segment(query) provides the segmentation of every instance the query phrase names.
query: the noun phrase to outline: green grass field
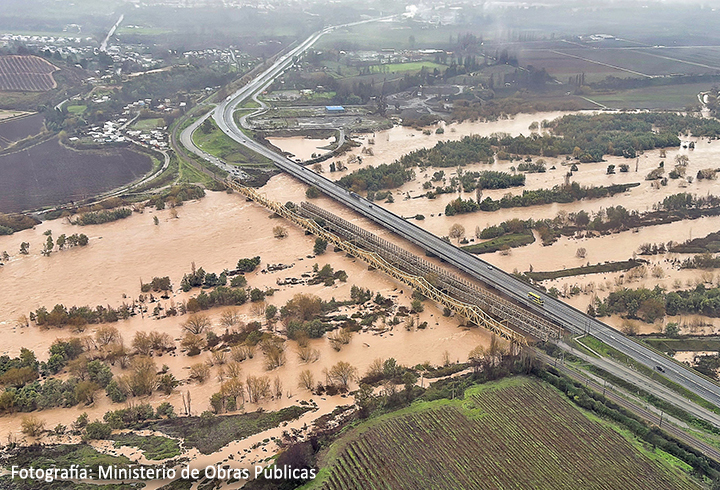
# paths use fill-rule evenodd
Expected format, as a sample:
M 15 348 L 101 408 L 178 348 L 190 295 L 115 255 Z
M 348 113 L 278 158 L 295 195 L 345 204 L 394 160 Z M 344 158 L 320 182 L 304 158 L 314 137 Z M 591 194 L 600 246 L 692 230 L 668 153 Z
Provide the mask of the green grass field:
M 165 124 L 163 118 L 153 118 L 149 119 L 141 119 L 135 122 L 132 127 L 135 129 L 147 131 L 147 130 L 151 130 L 159 127 L 163 127 Z
M 511 248 L 515 248 L 533 243 L 535 239 L 534 235 L 531 230 L 526 232 L 513 234 L 509 234 L 498 237 L 476 244 L 462 246 L 461 249 L 474 254 L 492 253 L 502 249 L 502 248 L 506 246 Z
M 419 71 L 424 67 L 432 71 L 434 68 L 443 69 L 447 67 L 444 65 L 428 61 L 417 61 L 419 62 L 396 63 L 377 65 L 373 65 L 369 68 L 374 72 L 380 72 L 384 70 L 390 73 L 396 73 L 415 72 Z
M 220 158 L 229 164 L 233 164 L 241 166 L 246 165 L 264 165 L 268 163 L 267 159 L 249 150 L 232 139 L 220 130 L 212 119 L 208 119 L 211 123 L 211 131 L 206 134 L 200 126 L 193 134 L 193 142 L 200 148 L 206 152 Z
M 67 111 L 71 114 L 76 115 L 84 113 L 88 106 L 84 105 L 70 105 L 68 106 L 67 107 Z
M 411 407 L 372 420 L 347 433 L 321 456 L 319 477 L 301 488 L 346 489 L 390 488 L 394 490 L 413 489 L 553 489 L 689 489 L 698 487 L 683 473 L 686 467 L 668 455 L 629 441 L 605 422 L 586 415 L 568 402 L 553 387 L 525 378 L 509 378 L 500 382 L 481 385 L 467 390 L 463 399 L 415 403 Z
M 664 352 L 691 351 L 720 351 L 720 338 L 714 337 L 712 338 L 679 338 L 675 339 L 667 338 L 645 338 L 643 341 Z
M 579 275 L 624 271 L 634 268 L 642 264 L 642 262 L 631 260 L 624 261 L 605 263 L 553 271 L 536 271 L 523 273 L 528 277 L 536 281 L 541 281 Z

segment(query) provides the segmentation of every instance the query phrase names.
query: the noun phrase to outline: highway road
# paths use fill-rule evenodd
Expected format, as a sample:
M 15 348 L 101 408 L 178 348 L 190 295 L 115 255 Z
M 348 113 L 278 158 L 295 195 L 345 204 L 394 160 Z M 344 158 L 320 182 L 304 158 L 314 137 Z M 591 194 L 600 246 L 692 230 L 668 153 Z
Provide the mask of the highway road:
M 611 327 L 560 301 L 532 288 L 526 283 L 480 259 L 448 243 L 431 233 L 379 206 L 338 186 L 332 181 L 303 167 L 272 151 L 246 136 L 234 121 L 233 114 L 239 104 L 269 84 L 293 62 L 293 58 L 334 28 L 326 28 L 312 36 L 288 53 L 280 57 L 274 65 L 216 107 L 213 117 L 220 128 L 237 142 L 265 156 L 281 169 L 307 184 L 315 186 L 330 197 L 334 198 L 348 207 L 441 258 L 485 284 L 494 288 L 526 307 L 554 321 L 573 333 L 578 334 L 586 332 L 651 369 L 661 370 L 664 376 L 714 404 L 720 407 L 720 386 L 675 362 L 627 338 Z M 527 293 L 532 290 L 544 299 L 544 306 L 537 305 L 528 300 Z

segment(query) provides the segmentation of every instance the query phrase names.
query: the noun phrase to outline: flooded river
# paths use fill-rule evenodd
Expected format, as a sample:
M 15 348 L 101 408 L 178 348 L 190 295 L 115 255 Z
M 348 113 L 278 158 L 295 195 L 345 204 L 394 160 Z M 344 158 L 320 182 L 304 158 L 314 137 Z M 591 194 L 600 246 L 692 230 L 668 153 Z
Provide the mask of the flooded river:
M 720 142 L 684 137 L 680 148 L 667 149 L 663 157 L 660 150 L 647 151 L 635 159 L 606 156 L 604 162 L 580 164 L 569 180 L 587 187 L 634 183 L 641 184 L 622 194 L 600 199 L 517 208 L 504 209 L 494 212 L 478 212 L 448 217 L 444 215 L 445 205 L 458 197 L 475 199 L 475 193 L 442 194 L 431 200 L 424 197 L 423 183 L 429 180 L 435 171 L 445 171 L 446 184 L 457 174 L 457 168 L 438 168 L 416 169 L 416 179 L 393 191 L 394 203 L 377 202 L 400 216 L 411 217 L 421 213 L 426 219 L 414 223 L 440 236 L 447 235 L 451 226 L 457 223 L 462 225 L 469 240 L 474 241 L 475 230 L 498 224 L 509 219 L 553 219 L 559 214 L 583 211 L 596 213 L 611 206 L 621 205 L 627 209 L 642 212 L 649 211 L 667 196 L 685 191 L 697 195 L 720 194 L 720 185 L 717 180 L 668 180 L 667 186 L 657 186 L 644 178 L 663 162 L 667 174 L 674 167 L 676 155 L 686 155 L 689 161 L 685 175 L 694 177 L 700 169 L 716 168 L 720 153 Z M 539 240 L 528 246 L 513 249 L 510 254 L 483 254 L 482 258 L 509 272 L 557 270 L 608 261 L 620 261 L 632 258 L 642 243 L 680 242 L 704 236 L 720 229 L 720 217 L 707 217 L 600 237 L 579 239 L 561 238 L 551 246 L 545 247 Z M 434 146 L 437 141 L 454 140 L 474 134 L 487 136 L 497 132 L 529 135 L 531 123 L 558 118 L 565 113 L 552 112 L 533 114 L 520 114 L 509 120 L 443 125 L 444 133 L 426 135 L 416 129 L 398 126 L 386 131 L 357 137 L 363 146 L 352 151 L 351 155 L 362 157 L 362 163 L 347 163 L 347 171 L 329 172 L 330 160 L 323 163 L 324 177 L 336 180 L 363 166 L 391 163 L 406 153 L 422 148 Z M 544 173 L 527 173 L 524 187 L 483 191 L 482 196 L 500 200 L 505 194 L 519 194 L 523 191 L 564 185 L 570 166 L 565 158 L 543 158 L 548 170 Z M 653 287 L 657 285 L 670 289 L 679 281 L 683 288 L 694 287 L 703 272 L 695 270 L 680 270 L 670 262 L 684 259 L 688 255 L 669 254 L 647 258 L 651 263 L 648 270 L 658 264 L 664 271 L 663 277 L 658 278 L 650 276 L 627 287 Z M 579 285 L 585 288 L 592 283 L 593 293 L 570 298 L 569 302 L 584 309 L 595 296 L 602 297 L 618 286 L 620 273 L 570 277 L 544 283 L 548 287 Z M 490 170 L 509 172 L 520 162 L 496 161 L 493 165 L 472 163 L 462 168 L 463 172 Z M 277 176 L 268 183 L 268 188 L 279 187 L 272 181 L 285 182 L 286 176 Z M 579 247 L 586 248 L 587 254 L 584 260 L 575 256 Z M 616 174 L 607 175 L 607 166 L 615 164 Z M 629 171 L 624 173 L 618 170 L 623 163 L 629 165 Z M 688 147 L 690 141 L 695 142 L 695 150 Z M 361 150 L 370 148 L 373 156 Z M 594 289 L 599 284 L 603 284 L 602 290 Z
M 311 259 L 314 238 L 236 194 L 210 193 L 204 199 L 178 207 L 178 218 L 172 218 L 170 210 L 150 210 L 113 223 L 80 228 L 61 220 L 45 222 L 35 228 L 0 238 L 0 252 L 7 250 L 12 259 L 0 269 L 0 328 L 4 335 L 0 353 L 16 356 L 22 347 L 31 348 L 42 361 L 48 358 L 48 348 L 56 338 L 93 334 L 96 325 L 79 334 L 60 329 L 18 328 L 17 318 L 44 305 L 119 305 L 139 296 L 141 282 L 148 282 L 155 276 L 169 276 L 176 287 L 193 263 L 211 273 L 234 268 L 239 258 L 261 256 L 263 268 L 267 264 L 294 264 L 290 269 L 264 274 L 258 271 L 247 275 L 249 287 L 278 289 L 265 302 L 279 307 L 298 292 L 313 293 L 324 299 L 348 299 L 353 283 L 410 305 L 410 289 L 377 271 L 368 271 L 365 263 L 331 251 Z M 490 342 L 486 330 L 460 328 L 456 319 L 443 317 L 440 310 L 426 300 L 426 309 L 417 319 L 428 324 L 428 329 L 407 331 L 402 324 L 385 333 L 359 332 L 338 353 L 325 338 L 310 341 L 321 354 L 317 363 L 301 364 L 294 341 L 287 342 L 286 364 L 268 373 L 261 355 L 243 362 L 243 377 L 252 374 L 280 378 L 284 394 L 281 399 L 263 401 L 259 406 L 270 411 L 313 399 L 320 408 L 283 428 L 279 428 L 236 442 L 211 456 L 188 453 L 199 466 L 226 460 L 234 454 L 234 468 L 260 461 L 274 452 L 274 446 L 245 452 L 254 444 L 291 427 L 298 428 L 338 405 L 352 403 L 351 398 L 314 396 L 298 387 L 298 372 L 309 368 L 317 381 L 324 379 L 323 371 L 342 359 L 357 367 L 362 375 L 374 359 L 394 357 L 402 364 L 441 363 L 447 350 L 451 362 L 465 361 L 472 347 Z M 648 152 L 638 160 L 610 159 L 602 163 L 581 165 L 571 179 L 585 185 L 640 182 L 641 186 L 617 197 L 566 204 L 555 204 L 449 217 L 444 216 L 444 206 L 458 195 L 443 195 L 432 201 L 422 197 L 422 183 L 437 169 L 429 169 L 394 193 L 395 203 L 382 205 L 402 216 L 426 215 L 418 224 L 438 235 L 445 235 L 452 224 L 461 223 L 471 238 L 477 225 L 481 228 L 513 218 L 554 218 L 559 212 L 594 211 L 618 204 L 644 212 L 668 195 L 681 191 L 718 194 L 717 181 L 696 181 L 683 188 L 677 180 L 656 190 L 643 177 L 661 161 L 672 162 L 678 151 L 689 154 L 688 176 L 713 165 L 720 155 L 720 143 L 699 141 L 695 150 L 669 150 L 663 160 L 657 152 Z M 720 228 L 720 218 L 705 218 L 582 240 L 563 238 L 546 248 L 539 241 L 506 255 L 486 254 L 481 257 L 508 271 L 552 270 L 630 258 L 642 243 L 677 241 L 698 237 Z M 363 165 L 389 163 L 408 152 L 446 139 L 497 132 L 529 134 L 528 126 L 534 121 L 557 118 L 562 113 L 542 113 L 489 123 L 467 123 L 445 126 L 445 134 L 427 136 L 414 129 L 398 127 L 359 139 L 364 147 L 371 148 L 375 156 L 363 155 Z M 190 392 L 195 416 L 209 408 L 209 397 L 220 389 L 216 366 L 206 383 L 189 382 L 189 365 L 210 359 L 207 351 L 193 358 L 179 352 L 154 358 L 158 366 L 165 365 L 183 384 L 171 396 L 156 394 L 144 400 L 156 406 L 167 400 L 181 412 L 180 393 Z M 562 290 L 565 285 L 579 284 L 589 292 L 568 299 L 569 303 L 584 309 L 596 294 L 599 298 L 617 285 L 619 273 L 566 278 L 547 284 Z M 162 331 L 179 340 L 183 317 L 156 319 L 145 316 L 115 323 L 128 346 L 137 331 Z M 123 407 L 102 396 L 92 406 L 44 410 L 36 414 L 51 428 L 60 422 L 68 426 L 84 411 L 97 420 L 108 410 Z M 309 273 L 315 263 L 347 271 L 349 281 L 331 286 L 277 286 L 277 280 Z M 649 258 L 666 271 L 662 278 L 648 276 L 632 285 L 672 287 L 678 279 L 684 286 L 697 280 L 698 271 L 677 271 L 668 260 L 679 256 L 658 256 Z M 287 175 L 276 175 L 260 191 L 278 202 L 305 200 L 306 187 Z M 425 253 L 323 196 L 313 202 L 416 253 Z M 39 254 L 49 229 L 55 238 L 61 234 L 84 233 L 90 237 L 89 246 L 56 252 L 47 258 Z M 551 171 L 528 175 L 525 190 L 562 185 L 568 168 L 562 159 L 545 159 Z M 276 139 L 272 143 L 304 159 L 332 140 Z M 0 417 L 0 437 L 19 433 L 21 414 Z M 236 309 L 244 322 L 262 319 L 262 311 L 250 303 Z M 492 165 L 470 164 L 465 170 L 510 170 L 511 162 L 498 162 Z M 605 174 L 608 163 L 630 163 L 629 173 Z M 187 299 L 189 294 L 176 293 L 160 303 L 166 307 Z M 273 226 L 286 226 L 288 238 L 273 239 Z M 217 334 L 222 309 L 208 310 Z M 323 163 L 326 177 L 337 179 L 348 172 L 329 173 L 327 161 Z M 21 242 L 30 242 L 30 255 L 18 254 Z M 494 198 L 523 188 L 483 193 Z M 588 249 L 585 260 L 574 256 L 579 246 Z M 622 319 L 612 318 L 608 320 L 621 329 Z M 259 405 L 245 404 L 246 411 L 256 410 Z M 456 169 L 443 169 L 449 178 Z M 642 325 L 642 331 L 659 327 Z M 118 366 L 114 374 L 123 375 Z M 352 163 L 348 171 L 359 167 Z
M 409 306 L 411 290 L 377 271 L 369 271 L 363 262 L 330 251 L 316 258 L 306 258 L 312 251 L 314 239 L 289 223 L 270 218 L 267 211 L 236 194 L 208 193 L 207 198 L 178 207 L 179 218 L 172 219 L 169 211 L 149 211 L 109 224 L 80 228 L 58 221 L 45 222 L 36 228 L 0 238 L 0 250 L 7 250 L 13 258 L 0 271 L 0 283 L 5 294 L 0 296 L 0 326 L 5 337 L 0 353 L 16 356 L 22 346 L 32 349 L 41 361 L 48 359 L 48 347 L 55 339 L 81 335 L 92 335 L 97 326 L 91 325 L 81 334 L 65 329 L 18 328 L 16 318 L 41 306 L 98 304 L 116 306 L 138 296 L 141 281 L 148 282 L 154 276 L 169 275 L 176 287 L 193 262 L 210 273 L 232 268 L 240 257 L 262 256 L 262 264 L 294 264 L 292 268 L 264 275 L 258 271 L 247 275 L 249 287 L 277 288 L 276 279 L 299 276 L 312 270 L 313 264 L 329 264 L 348 273 L 349 281 L 331 286 L 282 286 L 265 303 L 281 306 L 297 292 L 313 293 L 324 299 L 349 299 L 351 285 L 356 284 L 395 298 L 399 304 Z M 319 360 L 308 365 L 302 364 L 296 353 L 296 342 L 288 342 L 285 365 L 270 372 L 265 371 L 262 354 L 243 362 L 243 377 L 253 374 L 280 378 L 285 395 L 282 400 L 263 401 L 260 406 L 267 410 L 275 410 L 312 397 L 298 387 L 298 373 L 309 368 L 317 381 L 324 379 L 322 371 L 341 360 L 352 363 L 363 374 L 373 359 L 395 357 L 401 364 L 414 365 L 425 361 L 440 365 L 447 350 L 452 361 L 465 361 L 470 350 L 477 345 L 490 342 L 485 330 L 459 328 L 456 319 L 443 317 L 440 310 L 427 302 L 427 308 L 417 317 L 420 322 L 428 321 L 428 329 L 406 331 L 402 324 L 383 334 L 359 333 L 337 353 L 326 339 L 313 340 L 310 345 L 321 353 Z M 211 378 L 202 384 L 188 381 L 190 364 L 209 360 L 209 352 L 190 358 L 178 352 L 154 358 L 158 366 L 167 365 L 171 373 L 186 383 L 170 396 L 156 394 L 146 400 L 155 405 L 169 400 L 179 412 L 182 406 L 180 392 L 191 392 L 195 416 L 209 408 L 209 396 L 220 389 L 214 367 Z M 162 331 L 178 341 L 182 334 L 180 324 L 185 317 L 153 319 L 146 315 L 115 323 L 127 346 L 137 331 Z M 37 414 L 50 428 L 60 423 L 69 425 L 83 412 L 99 420 L 107 410 L 123 407 L 102 396 L 91 406 L 44 410 Z M 45 230 L 52 230 L 53 236 L 82 232 L 91 238 L 88 246 L 53 253 L 49 258 L 39 254 Z M 19 433 L 21 414 L 0 417 L 0 438 L 9 432 Z M 248 303 L 236 309 L 244 322 L 263 319 L 255 304 Z M 281 240 L 273 238 L 272 227 L 286 225 L 289 237 Z M 177 293 L 160 303 L 166 307 L 188 298 L 188 294 Z M 223 332 L 218 322 L 222 309 L 208 310 L 218 333 Z M 16 253 L 22 240 L 31 243 L 30 254 L 25 256 Z M 327 404 L 327 412 L 348 399 L 333 396 Z M 153 225 L 153 216 L 159 216 L 160 225 Z M 294 197 L 285 192 L 278 200 Z M 246 404 L 246 410 L 255 410 L 256 405 Z M 124 374 L 118 367 L 114 367 L 115 374 Z

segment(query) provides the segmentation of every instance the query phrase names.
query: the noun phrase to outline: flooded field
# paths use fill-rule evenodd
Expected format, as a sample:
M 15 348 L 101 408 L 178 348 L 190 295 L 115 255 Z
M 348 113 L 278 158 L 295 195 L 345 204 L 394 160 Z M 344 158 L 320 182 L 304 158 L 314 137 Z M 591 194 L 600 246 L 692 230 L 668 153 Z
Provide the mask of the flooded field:
M 416 168 L 416 178 L 393 191 L 394 203 L 378 201 L 380 205 L 401 216 L 410 217 L 421 214 L 426 218 L 415 223 L 439 236 L 447 236 L 451 226 L 457 223 L 464 227 L 466 238 L 474 244 L 476 226 L 481 229 L 512 219 L 548 219 L 582 210 L 596 213 L 611 206 L 621 205 L 631 211 L 646 212 L 669 195 L 684 192 L 698 195 L 719 194 L 720 186 L 717 180 L 669 180 L 666 186 L 655 186 L 644 178 L 663 161 L 668 172 L 673 168 L 676 155 L 688 156 L 687 176 L 695 176 L 699 170 L 715 167 L 720 154 L 720 142 L 703 139 L 684 137 L 680 148 L 667 149 L 663 157 L 660 150 L 648 151 L 634 159 L 606 156 L 604 162 L 580 164 L 569 180 L 585 186 L 601 186 L 634 183 L 641 184 L 620 195 L 592 200 L 504 209 L 493 212 L 477 212 L 452 216 L 444 216 L 445 205 L 458 197 L 475 199 L 475 192 L 442 194 L 431 200 L 427 199 L 422 184 L 429 180 L 435 171 L 444 170 L 446 182 L 458 174 L 456 168 L 428 168 L 422 171 Z M 480 255 L 484 259 L 508 272 L 549 271 L 605 262 L 627 260 L 639 253 L 640 244 L 678 242 L 705 236 L 720 229 L 720 217 L 707 217 L 639 229 L 611 235 L 577 239 L 563 237 L 551 246 L 543 246 L 536 233 L 536 241 L 530 245 L 512 249 L 509 254 L 493 253 Z M 335 181 L 362 166 L 391 163 L 410 151 L 433 146 L 440 140 L 455 140 L 474 134 L 487 136 L 497 132 L 529 135 L 531 123 L 560 117 L 564 113 L 519 114 L 515 118 L 491 123 L 468 123 L 443 125 L 444 133 L 427 135 L 416 129 L 398 126 L 389 130 L 359 137 L 362 146 L 353 150 L 347 164 L 347 171 L 329 172 L 330 160 L 323 162 L 324 176 Z M 658 264 L 663 270 L 663 277 L 653 277 L 648 273 L 645 278 L 626 281 L 624 272 L 577 276 L 543 282 L 546 287 L 556 287 L 562 291 L 578 285 L 585 292 L 565 299 L 583 311 L 595 297 L 601 298 L 618 287 L 653 287 L 658 285 L 667 289 L 684 289 L 702 282 L 714 284 L 714 274 L 695 270 L 680 270 L 676 263 L 690 256 L 682 254 L 665 254 L 651 257 L 640 257 L 649 261 L 648 271 Z M 526 173 L 526 186 L 507 189 L 484 190 L 482 196 L 500 200 L 505 194 L 520 194 L 524 191 L 563 185 L 570 167 L 565 157 L 544 159 L 548 170 L 544 173 Z M 462 168 L 463 172 L 490 170 L 512 172 L 519 162 L 497 161 L 492 164 L 470 164 Z M 622 164 L 630 165 L 629 172 L 607 175 L 607 168 L 611 163 L 618 168 Z M 588 250 L 584 259 L 576 257 L 576 250 L 581 247 Z M 621 329 L 621 319 L 609 318 L 609 323 Z M 349 163 L 353 156 L 361 156 L 362 163 Z M 273 187 L 273 180 L 286 178 L 278 175 L 267 184 Z M 695 149 L 684 147 L 691 141 L 695 143 Z M 373 155 L 363 152 L 363 148 L 371 148 Z M 658 326 L 651 325 L 644 328 L 657 331 Z
M 309 160 L 319 155 L 327 153 L 335 142 L 337 138 L 333 137 L 322 139 L 314 139 L 301 136 L 290 137 L 266 138 L 271 144 L 291 154 L 293 159 Z
M 99 326 L 90 324 L 84 332 L 17 326 L 18 318 L 42 306 L 105 305 L 116 307 L 139 297 L 141 284 L 156 276 L 169 276 L 177 291 L 158 303 L 166 309 L 198 294 L 198 288 L 188 293 L 177 292 L 181 278 L 194 264 L 211 273 L 234 268 L 239 258 L 261 256 L 261 268 L 247 275 L 248 287 L 277 289 L 264 303 L 281 307 L 298 292 L 311 293 L 323 299 L 348 300 L 352 285 L 359 285 L 392 298 L 399 305 L 410 306 L 412 290 L 380 272 L 370 271 L 363 262 L 329 250 L 324 255 L 312 257 L 314 238 L 283 219 L 273 219 L 265 209 L 235 194 L 209 192 L 206 198 L 177 207 L 178 218 L 172 218 L 172 210 L 157 211 L 149 209 L 123 220 L 98 226 L 76 227 L 63 220 L 45 222 L 32 229 L 0 237 L 0 252 L 6 250 L 12 259 L 0 269 L 0 326 L 5 338 L 0 353 L 16 357 L 23 346 L 34 351 L 40 360 L 47 360 L 49 347 L 55 339 L 94 334 Z M 479 344 L 488 345 L 490 337 L 484 329 L 458 327 L 458 319 L 446 317 L 428 300 L 416 321 L 428 323 L 426 330 L 408 330 L 401 324 L 382 333 L 370 330 L 354 334 L 350 343 L 337 352 L 326 338 L 311 340 L 309 345 L 320 353 L 318 361 L 306 364 L 299 359 L 295 341 L 287 341 L 286 364 L 266 372 L 262 354 L 242 362 L 243 375 L 266 375 L 281 382 L 283 396 L 256 404 L 245 403 L 245 411 L 276 410 L 313 399 L 319 408 L 284 426 L 233 443 L 208 456 L 193 450 L 184 453 L 197 465 L 233 460 L 233 467 L 247 467 L 274 454 L 275 445 L 250 448 L 268 437 L 279 437 L 284 429 L 298 428 L 352 400 L 341 396 L 316 396 L 298 387 L 298 372 L 309 368 L 316 381 L 324 379 L 324 371 L 342 359 L 364 373 L 375 358 L 395 357 L 400 364 L 442 363 L 447 351 L 450 362 L 465 361 L 470 350 Z M 475 229 L 516 217 L 551 218 L 564 211 L 595 210 L 618 204 L 643 212 L 667 195 L 683 190 L 700 194 L 715 193 L 715 181 L 695 182 L 681 189 L 676 181 L 654 190 L 643 176 L 658 164 L 660 152 L 647 152 L 627 174 L 605 175 L 607 163 L 583 164 L 573 178 L 585 185 L 642 182 L 624 196 L 570 204 L 538 206 L 448 217 L 444 216 L 445 204 L 458 195 L 442 195 L 436 200 L 404 198 L 421 195 L 425 173 L 394 192 L 396 202 L 382 205 L 401 215 L 425 214 L 426 219 L 416 223 L 439 235 L 445 235 L 452 224 L 461 222 L 471 237 Z M 676 241 L 703 236 L 720 228 L 720 217 L 677 222 L 613 235 L 579 239 L 563 238 L 545 248 L 539 240 L 508 255 L 486 254 L 481 257 L 510 272 L 552 270 L 631 258 L 641 243 Z M 674 288 L 720 280 L 713 273 L 677 269 L 675 259 L 685 258 L 679 253 L 649 257 L 648 269 L 658 264 L 664 271 L 664 276 L 627 279 L 622 272 L 577 276 L 545 282 L 564 293 L 578 285 L 582 293 L 567 296 L 566 301 L 583 309 L 595 298 L 623 285 Z M 364 165 L 390 162 L 409 151 L 434 144 L 436 140 L 503 131 L 515 134 L 525 132 L 532 121 L 558 117 L 559 113 L 523 116 L 491 124 L 479 123 L 446 127 L 445 135 L 426 136 L 416 130 L 398 127 L 375 135 L 374 156 L 363 154 Z M 211 360 L 209 351 L 191 357 L 178 351 L 153 358 L 158 366 L 164 365 L 182 384 L 170 395 L 157 394 L 133 400 L 158 405 L 167 400 L 181 413 L 181 393 L 190 392 L 193 402 L 192 412 L 195 416 L 210 408 L 209 397 L 220 390 L 219 368 L 213 366 L 209 379 L 200 384 L 190 379 L 190 365 Z M 185 316 L 154 319 L 146 314 L 115 323 L 128 346 L 136 332 L 166 332 L 178 345 Z M 92 419 L 101 419 L 106 411 L 124 407 L 100 395 L 93 405 L 48 409 L 36 413 L 48 427 L 71 424 L 83 411 Z M 315 263 L 346 271 L 349 279 L 331 286 L 315 285 L 277 286 L 277 281 L 310 273 Z M 424 252 L 329 199 L 321 197 L 312 202 L 424 257 Z M 305 201 L 306 186 L 282 173 L 272 178 L 260 191 L 278 202 Z M 49 229 L 53 236 L 86 233 L 90 245 L 56 252 L 48 257 L 39 254 Z M 562 184 L 566 170 L 561 159 L 545 159 L 557 169 L 527 176 L 527 190 Z M 720 143 L 699 142 L 691 154 L 688 175 L 709 166 L 720 148 Z M 316 152 L 325 141 L 302 138 L 272 142 L 297 155 Z M 253 302 L 235 308 L 242 322 L 261 321 L 267 329 L 262 307 Z M 22 414 L 0 416 L 0 438 L 12 433 L 19 437 Z M 667 318 L 692 325 L 696 334 L 716 332 L 711 318 L 701 326 L 691 318 Z M 111 448 L 96 444 L 104 453 L 122 453 L 144 463 L 143 457 L 136 450 Z M 220 325 L 221 307 L 208 310 L 216 334 L 225 331 Z M 509 161 L 488 165 L 469 165 L 466 170 L 489 169 L 509 170 Z M 634 322 L 639 333 L 657 332 L 663 325 Z M 293 267 L 277 272 L 260 272 L 269 264 L 287 264 Z M 603 319 L 621 330 L 627 321 L 615 316 Z M 273 226 L 287 227 L 287 238 L 273 238 Z M 523 188 L 506 191 L 488 191 L 484 194 L 498 199 L 506 192 L 521 192 Z M 30 242 L 30 255 L 18 254 L 21 242 Z M 349 316 L 358 309 L 346 305 L 338 312 Z M 575 257 L 577 247 L 587 248 L 586 259 Z M 345 173 L 329 173 L 325 162 L 326 176 L 336 179 Z M 678 150 L 668 151 L 665 160 L 671 162 Z M 113 372 L 120 376 L 125 372 L 115 365 Z M 444 169 L 448 177 L 456 169 Z
M 277 287 L 276 280 L 310 272 L 314 263 L 345 270 L 349 277 L 346 283 L 338 282 L 333 286 L 282 286 L 265 302 L 279 307 L 298 292 L 315 294 L 324 299 L 348 299 L 353 283 L 394 298 L 401 305 L 410 306 L 410 290 L 377 271 L 369 271 L 364 263 L 330 251 L 316 258 L 306 258 L 312 251 L 314 239 L 288 223 L 269 218 L 269 212 L 236 194 L 210 193 L 203 200 L 186 203 L 178 209 L 178 219 L 170 218 L 170 211 L 149 211 L 112 223 L 81 228 L 58 221 L 45 222 L 34 229 L 0 237 L 0 250 L 7 250 L 13 258 L 0 271 L 0 282 L 5 293 L 0 298 L 0 327 L 6 336 L 0 354 L 16 356 L 22 346 L 34 350 L 40 360 L 47 360 L 49 345 L 58 338 L 93 334 L 98 326 L 90 325 L 81 335 L 65 329 L 18 328 L 15 319 L 41 306 L 104 305 L 117 306 L 138 296 L 141 281 L 147 282 L 154 276 L 169 275 L 176 287 L 193 262 L 210 273 L 233 268 L 239 258 L 260 255 L 263 264 L 294 264 L 292 268 L 264 275 L 258 271 L 247 275 L 249 287 Z M 407 331 L 402 324 L 383 334 L 358 333 L 337 353 L 325 338 L 310 341 L 320 353 L 319 361 L 306 365 L 301 363 L 294 342 L 288 342 L 286 365 L 269 372 L 265 371 L 261 354 L 243 362 L 243 376 L 254 374 L 280 378 L 286 396 L 279 400 L 261 402 L 262 409 L 275 410 L 312 397 L 329 411 L 346 400 L 336 395 L 326 407 L 318 398 L 299 390 L 297 377 L 300 370 L 309 368 L 317 380 L 324 379 L 322 371 L 341 360 L 352 363 L 362 374 L 375 358 L 395 357 L 402 364 L 413 365 L 427 361 L 440 365 L 447 350 L 452 361 L 465 361 L 470 350 L 477 345 L 490 342 L 485 330 L 459 328 L 456 319 L 443 317 L 441 311 L 427 301 L 425 311 L 419 314 L 418 321 L 428 321 L 428 329 Z M 154 358 L 158 366 L 166 364 L 175 377 L 187 383 L 170 396 L 158 394 L 146 399 L 155 405 L 167 400 L 179 411 L 182 407 L 180 392 L 191 392 L 195 416 L 209 408 L 209 396 L 220 389 L 215 373 L 203 384 L 188 382 L 189 365 L 210 359 L 208 351 L 191 358 L 178 352 Z M 137 331 L 167 332 L 173 339 L 180 339 L 182 316 L 155 320 L 146 315 L 115 323 L 127 346 Z M 87 412 L 91 419 L 100 418 L 108 410 L 123 407 L 102 396 L 93 406 L 43 410 L 37 414 L 51 427 L 58 423 L 69 424 L 82 412 Z M 49 258 L 39 254 L 45 230 L 52 230 L 53 236 L 82 232 L 90 237 L 90 245 L 53 253 Z M 256 304 L 249 303 L 236 308 L 242 321 L 263 320 Z M 21 414 L 0 417 L 0 435 L 12 431 L 18 433 Z M 200 292 L 196 289 L 187 294 L 177 293 L 160 303 L 167 307 Z M 272 228 L 279 224 L 287 226 L 288 237 L 281 240 L 273 238 Z M 208 311 L 218 333 L 223 333 L 218 320 L 223 309 L 217 308 Z M 31 243 L 30 255 L 22 256 L 16 253 L 22 240 Z M 246 410 L 251 411 L 257 406 L 246 403 Z M 153 216 L 159 217 L 159 225 L 153 225 Z M 277 195 L 278 200 L 295 197 Z M 340 311 L 350 313 L 349 306 Z M 115 366 L 116 375 L 123 373 Z

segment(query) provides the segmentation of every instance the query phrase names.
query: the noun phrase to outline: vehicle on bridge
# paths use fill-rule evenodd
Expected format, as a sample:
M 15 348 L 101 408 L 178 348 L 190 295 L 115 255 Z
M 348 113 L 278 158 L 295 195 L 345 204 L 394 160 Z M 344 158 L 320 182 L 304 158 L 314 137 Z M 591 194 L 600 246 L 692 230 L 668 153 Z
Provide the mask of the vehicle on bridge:
M 528 292 L 528 299 L 534 303 L 539 305 L 542 306 L 544 305 L 544 300 L 537 294 L 533 292 Z

